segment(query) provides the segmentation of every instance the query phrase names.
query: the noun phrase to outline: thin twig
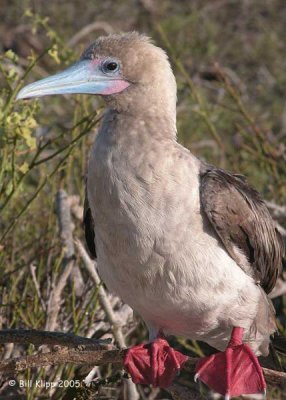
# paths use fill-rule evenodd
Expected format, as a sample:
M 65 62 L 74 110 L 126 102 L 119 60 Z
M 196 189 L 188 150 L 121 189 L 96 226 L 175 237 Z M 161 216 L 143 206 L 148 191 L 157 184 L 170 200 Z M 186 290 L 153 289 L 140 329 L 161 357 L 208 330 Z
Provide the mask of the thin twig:
M 175 54 L 174 50 L 164 30 L 160 24 L 156 24 L 156 29 L 160 36 L 164 44 L 168 50 L 174 63 L 178 69 L 185 79 L 190 89 L 192 96 L 199 107 L 193 108 L 193 112 L 196 112 L 202 119 L 206 125 L 209 131 L 213 137 L 221 151 L 223 155 L 225 151 L 225 146 L 223 142 L 209 116 L 209 112 L 200 94 L 196 89 L 192 79 L 179 58 Z
M 79 240 L 75 240 L 75 244 L 83 261 L 86 268 L 94 282 L 99 288 L 99 298 L 101 305 L 105 312 L 108 320 L 111 326 L 112 331 L 115 339 L 117 343 L 120 348 L 126 348 L 126 343 L 121 329 L 121 325 L 116 316 L 111 305 L 104 288 L 103 289 L 102 283 L 98 274 L 96 270 L 96 264 L 89 256 L 81 242 Z
M 94 366 L 90 371 L 86 377 L 84 378 L 84 382 L 86 386 L 89 386 L 96 375 L 98 375 L 99 371 L 99 370 L 98 366 Z
M 34 283 L 35 288 L 36 292 L 41 304 L 43 310 L 46 311 L 46 305 L 43 298 L 42 297 L 40 289 L 40 286 L 36 276 L 35 269 L 36 271 L 36 267 L 34 264 L 30 263 L 29 267 L 31 274 L 33 283 Z
M 56 328 L 58 315 L 61 305 L 62 301 L 61 299 L 61 295 L 73 268 L 73 260 L 71 260 L 62 273 L 56 284 L 52 290 L 49 298 L 47 310 L 47 314 L 46 329 L 53 330 Z
M 265 202 L 271 214 L 274 218 L 286 218 L 286 206 L 277 204 L 272 201 L 267 201 Z
M 286 294 L 286 282 L 280 278 L 279 277 L 275 285 L 275 286 L 271 292 L 270 292 L 269 296 L 272 300 L 273 299 Z
M 73 237 L 73 226 L 71 216 L 71 212 L 70 205 L 67 193 L 62 188 L 57 192 L 56 199 L 56 207 L 58 218 L 61 238 L 65 252 L 63 262 L 64 269 L 70 261 L 75 259 L 75 255 Z M 78 266 L 73 262 L 73 266 L 72 271 L 70 277 L 75 289 L 75 293 L 77 297 L 81 297 L 84 291 L 84 283 L 82 275 L 80 270 Z
M 72 47 L 73 47 L 78 44 L 81 40 L 91 33 L 97 30 L 102 30 L 107 34 L 113 33 L 114 31 L 113 27 L 108 23 L 103 21 L 97 21 L 88 25 L 87 25 L 78 32 L 68 41 L 67 46 Z
M 96 264 L 89 256 L 81 242 L 76 239 L 75 243 L 78 250 L 86 268 L 90 274 L 94 282 L 99 288 L 98 294 L 100 303 L 106 314 L 108 320 L 111 326 L 112 331 L 115 339 L 121 349 L 126 348 L 126 343 L 121 329 L 122 325 L 116 316 L 113 310 L 112 306 L 104 289 L 101 283 L 101 281 L 96 269 Z M 139 399 L 139 395 L 135 384 L 130 380 L 128 379 L 124 381 L 127 389 L 128 394 L 127 396 L 128 400 L 135 400 Z
M 47 313 L 46 330 L 55 330 L 57 323 L 57 319 L 61 305 L 62 301 L 61 297 L 63 290 L 72 271 L 74 266 L 74 256 L 73 241 L 71 229 L 71 222 L 70 211 L 68 203 L 66 200 L 68 195 L 62 190 L 58 190 L 56 198 L 56 205 L 60 234 L 64 250 L 64 269 L 57 282 L 54 286 L 50 294 L 47 309 Z

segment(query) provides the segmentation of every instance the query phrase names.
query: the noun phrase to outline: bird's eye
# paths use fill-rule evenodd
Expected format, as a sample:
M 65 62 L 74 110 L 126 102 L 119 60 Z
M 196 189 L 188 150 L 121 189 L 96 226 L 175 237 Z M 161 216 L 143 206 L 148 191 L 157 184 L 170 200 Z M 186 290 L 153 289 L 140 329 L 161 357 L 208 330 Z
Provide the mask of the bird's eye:
M 104 62 L 103 67 L 104 72 L 117 72 L 119 69 L 119 63 L 113 60 L 108 60 Z
M 107 64 L 106 67 L 108 70 L 113 71 L 117 69 L 118 68 L 118 64 L 115 62 L 111 62 Z

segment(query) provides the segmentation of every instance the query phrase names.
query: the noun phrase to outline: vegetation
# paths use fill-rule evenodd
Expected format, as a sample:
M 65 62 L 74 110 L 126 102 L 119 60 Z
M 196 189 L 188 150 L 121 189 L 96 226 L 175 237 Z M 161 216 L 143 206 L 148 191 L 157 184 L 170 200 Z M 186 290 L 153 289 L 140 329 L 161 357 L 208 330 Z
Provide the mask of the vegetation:
M 96 97 L 85 96 L 53 97 L 15 103 L 16 94 L 22 85 L 52 73 L 75 61 L 86 46 L 101 34 L 135 29 L 148 34 L 169 54 L 178 82 L 178 140 L 199 156 L 216 165 L 244 174 L 266 199 L 278 205 L 286 205 L 286 119 L 285 94 L 286 81 L 285 44 L 286 7 L 282 0 L 241 0 L 145 1 L 120 0 L 116 2 L 91 0 L 80 1 L 76 0 L 59 2 L 2 0 L 0 11 L 0 161 L 0 328 L 48 329 L 48 303 L 64 267 L 65 249 L 59 239 L 58 214 L 55 209 L 55 199 L 61 188 L 69 194 L 73 210 L 83 203 L 86 162 L 102 113 L 102 102 Z M 85 285 L 83 296 L 73 279 L 67 282 L 61 297 L 62 301 L 55 328 L 61 331 L 70 331 L 83 336 L 93 333 L 94 337 L 100 338 L 110 334 L 110 327 L 105 323 L 98 297 L 98 287 L 94 285 L 76 252 L 76 262 Z M 82 379 L 88 372 L 69 366 L 61 366 L 56 368 L 31 370 L 22 375 L 26 379 Z M 72 398 L 76 395 L 64 388 L 51 391 L 33 386 L 32 388 L 13 388 L 14 395 L 29 399 L 48 398 Z M 101 369 L 98 377 L 116 376 L 107 387 L 104 382 L 96 398 L 124 399 L 124 392 L 118 376 L 110 367 Z M 129 342 L 143 340 L 145 332 L 143 326 L 133 322 L 123 331 Z M 280 331 L 286 335 L 284 297 L 280 296 L 275 301 Z M 178 344 L 191 354 L 199 355 L 207 349 L 197 344 L 178 339 Z M 162 399 L 169 396 L 164 393 L 147 389 L 139 393 L 142 399 Z M 27 349 L 22 346 L 10 347 L 6 345 L 2 349 L 5 357 L 21 355 Z M 74 237 L 83 239 L 81 221 L 74 216 Z M 270 399 L 284 399 L 286 392 L 279 389 L 272 389 Z M 286 222 L 286 211 L 279 213 L 278 221 L 282 227 Z M 5 397 L 13 390 L 4 384 L 0 392 Z M 101 324 L 98 330 L 94 329 L 96 324 Z

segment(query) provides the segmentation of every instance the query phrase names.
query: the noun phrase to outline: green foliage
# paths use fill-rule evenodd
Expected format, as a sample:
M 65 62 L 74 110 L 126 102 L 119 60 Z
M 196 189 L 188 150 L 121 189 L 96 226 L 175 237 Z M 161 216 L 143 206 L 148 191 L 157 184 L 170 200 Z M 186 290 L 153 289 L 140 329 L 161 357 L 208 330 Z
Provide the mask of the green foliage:
M 0 269 L 1 273 L 0 294 L 0 304 L 1 326 L 12 328 L 17 327 L 44 329 L 46 321 L 46 311 L 31 277 L 31 268 L 36 265 L 36 278 L 41 289 L 41 293 L 45 301 L 49 298 L 51 287 L 56 282 L 61 271 L 62 251 L 60 243 L 57 238 L 57 223 L 54 213 L 54 202 L 55 194 L 64 181 L 70 192 L 82 195 L 88 144 L 87 134 L 91 135 L 100 117 L 90 98 L 74 97 L 72 108 L 65 102 L 66 119 L 61 119 L 60 115 L 65 111 L 53 103 L 44 109 L 38 100 L 15 102 L 15 98 L 23 83 L 41 78 L 43 67 L 38 67 L 42 59 L 52 67 L 59 68 L 58 64 L 70 63 L 74 61 L 73 51 L 67 48 L 56 32 L 49 27 L 47 18 L 27 12 L 26 16 L 31 21 L 32 31 L 35 36 L 40 32 L 46 36 L 47 42 L 43 52 L 36 55 L 32 50 L 24 68 L 20 57 L 10 49 L 0 56 L 0 210 L 1 214 L 0 231 Z M 87 314 L 95 315 L 97 308 L 97 291 L 91 286 L 86 288 L 86 297 L 74 301 L 68 295 L 60 318 L 65 319 L 72 309 L 74 331 L 84 335 L 90 327 L 91 320 L 86 319 Z M 45 376 L 46 372 L 40 370 L 35 374 L 27 373 L 22 376 L 26 379 L 30 378 L 37 379 Z M 28 398 L 37 398 L 42 389 L 34 388 L 27 393 Z M 73 367 L 62 371 L 62 378 L 73 376 Z M 79 237 L 83 235 L 79 223 Z M 49 120 L 49 115 L 53 116 L 54 121 Z M 49 374 L 47 378 L 52 379 L 53 375 Z
M 0 182 L 0 207 L 2 211 L 9 206 L 13 211 L 13 203 L 19 208 L 17 196 L 21 196 L 22 192 L 26 193 L 21 200 L 31 192 L 31 196 L 23 206 L 21 211 L 17 213 L 15 218 L 1 236 L 0 241 L 4 239 L 6 235 L 26 209 L 48 182 L 50 177 L 54 175 L 62 166 L 74 149 L 76 144 L 97 122 L 94 118 L 96 114 L 90 107 L 90 103 L 88 99 L 83 102 L 77 102 L 75 109 L 75 124 L 67 129 L 63 129 L 58 133 L 53 134 L 53 142 L 51 138 L 45 139 L 36 120 L 40 111 L 40 107 L 38 101 L 14 103 L 15 97 L 23 81 L 28 79 L 30 75 L 34 76 L 33 72 L 38 62 L 44 55 L 49 56 L 56 64 L 72 60 L 72 52 L 61 46 L 61 41 L 54 31 L 49 28 L 47 18 L 42 18 L 27 11 L 28 16 L 32 18 L 33 26 L 32 30 L 36 35 L 39 26 L 45 29 L 50 41 L 49 45 L 43 53 L 37 57 L 33 54 L 30 56 L 29 63 L 25 73 L 21 77 L 21 69 L 17 55 L 10 50 L 0 57 L 0 78 L 3 83 L 3 87 L 0 91 L 1 97 L 0 108 L 1 155 Z M 47 163 L 54 159 L 58 161 L 55 163 Z M 66 137 L 66 133 L 70 133 L 70 138 Z M 42 168 L 38 166 L 42 164 L 46 164 Z M 59 160 L 59 155 L 63 156 Z M 42 179 L 38 180 L 41 175 Z

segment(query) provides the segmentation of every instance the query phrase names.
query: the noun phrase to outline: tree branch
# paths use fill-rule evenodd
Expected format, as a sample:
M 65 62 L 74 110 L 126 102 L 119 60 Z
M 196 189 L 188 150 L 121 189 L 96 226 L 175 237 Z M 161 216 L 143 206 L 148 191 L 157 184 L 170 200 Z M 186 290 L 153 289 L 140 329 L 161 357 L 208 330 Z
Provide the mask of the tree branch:
M 101 365 L 109 363 L 122 365 L 123 360 L 126 349 L 116 349 L 107 341 L 91 339 L 74 335 L 71 333 L 51 332 L 31 330 L 7 330 L 0 331 L 0 343 L 16 343 L 40 345 L 46 344 L 47 345 L 58 346 L 55 350 L 45 353 L 40 353 L 7 360 L 0 360 L 0 373 L 7 375 L 16 374 L 29 368 L 34 368 L 57 365 L 63 363 L 70 363 L 78 365 Z M 273 385 L 280 385 L 286 383 L 286 373 L 265 368 L 263 368 L 265 378 L 268 384 Z M 183 365 L 183 370 L 191 374 L 195 373 L 195 365 L 198 359 L 194 357 L 189 357 L 188 361 Z M 174 384 L 171 389 L 175 391 Z
M 45 331 L 18 329 L 5 329 L 0 331 L 0 344 L 9 343 L 29 344 L 33 344 L 36 346 L 46 345 L 55 346 L 74 347 L 80 345 L 97 345 L 101 348 L 110 349 L 110 346 L 113 347 L 110 343 L 110 340 L 99 340 L 75 335 L 71 333 Z
M 103 345 L 103 348 L 96 344 L 97 345 L 80 345 L 74 348 L 60 347 L 57 350 L 45 353 L 38 353 L 34 355 L 30 355 L 8 360 L 4 360 L 0 362 L 0 373 L 7 375 L 16 374 L 29 368 L 52 366 L 58 365 L 64 363 L 70 363 L 78 365 L 101 365 L 109 363 L 116 364 L 122 364 L 124 354 L 124 350 L 107 350 Z

